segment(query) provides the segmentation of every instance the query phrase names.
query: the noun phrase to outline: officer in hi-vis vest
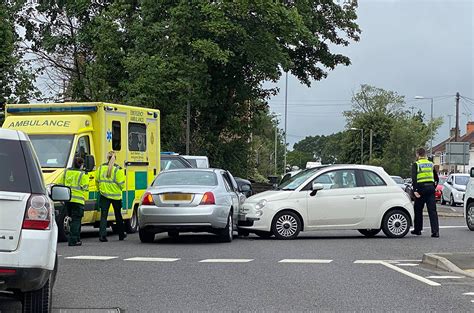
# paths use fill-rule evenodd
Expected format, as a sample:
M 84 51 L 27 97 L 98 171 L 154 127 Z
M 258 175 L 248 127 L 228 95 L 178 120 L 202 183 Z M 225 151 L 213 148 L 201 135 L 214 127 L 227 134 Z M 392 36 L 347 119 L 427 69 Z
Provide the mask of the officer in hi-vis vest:
M 69 246 L 81 246 L 82 244 L 80 238 L 81 222 L 84 212 L 85 198 L 89 188 L 89 176 L 81 169 L 84 161 L 81 157 L 76 157 L 73 162 L 73 167 L 65 170 L 62 181 L 61 183 L 71 188 L 71 200 L 65 204 L 68 215 L 71 219 L 70 224 L 70 233 L 68 243 Z
M 426 150 L 420 147 L 417 151 L 417 160 L 412 167 L 412 184 L 415 197 L 414 206 L 415 219 L 414 222 L 414 229 L 411 233 L 415 235 L 421 235 L 421 231 L 423 227 L 423 209 L 426 202 L 430 222 L 432 237 L 439 237 L 439 226 L 438 217 L 436 209 L 435 190 L 439 180 L 437 173 L 432 162 L 427 159 L 426 154 Z
M 107 222 L 108 212 L 111 204 L 113 207 L 116 221 L 118 228 L 119 240 L 124 240 L 127 236 L 124 230 L 124 225 L 121 213 L 122 205 L 122 192 L 125 186 L 125 175 L 123 170 L 115 163 L 116 157 L 114 152 L 110 151 L 107 155 L 107 163 L 102 164 L 96 171 L 96 181 L 100 195 L 99 206 L 101 210 L 100 231 L 100 236 L 99 240 L 102 242 L 107 242 Z

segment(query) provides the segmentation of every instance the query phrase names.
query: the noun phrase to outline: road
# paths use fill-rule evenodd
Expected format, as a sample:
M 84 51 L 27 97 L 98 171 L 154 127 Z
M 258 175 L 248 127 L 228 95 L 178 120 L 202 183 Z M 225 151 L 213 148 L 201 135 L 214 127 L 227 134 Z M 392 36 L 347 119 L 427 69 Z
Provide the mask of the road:
M 419 263 L 424 252 L 473 251 L 474 232 L 469 231 L 461 217 L 440 218 L 441 238 L 431 238 L 429 227 L 420 238 L 410 235 L 402 239 L 387 239 L 382 233 L 371 239 L 362 237 L 357 231 L 331 231 L 302 233 L 298 239 L 291 241 L 263 239 L 253 236 L 235 239 L 232 243 L 219 243 L 214 235 L 189 234 L 173 240 L 164 234 L 158 235 L 154 244 L 141 244 L 136 233 L 122 242 L 115 236 L 109 236 L 109 243 L 99 243 L 97 230 L 90 229 L 85 235 L 83 247 L 69 247 L 63 243 L 59 244 L 59 275 L 54 291 L 53 305 L 57 312 L 61 309 L 97 308 L 99 313 L 115 307 L 127 312 L 199 311 L 225 312 L 238 311 L 474 311 L 474 279 L 441 272 Z M 0 312 L 9 312 L 19 308 L 19 303 L 11 299 L 0 298 Z

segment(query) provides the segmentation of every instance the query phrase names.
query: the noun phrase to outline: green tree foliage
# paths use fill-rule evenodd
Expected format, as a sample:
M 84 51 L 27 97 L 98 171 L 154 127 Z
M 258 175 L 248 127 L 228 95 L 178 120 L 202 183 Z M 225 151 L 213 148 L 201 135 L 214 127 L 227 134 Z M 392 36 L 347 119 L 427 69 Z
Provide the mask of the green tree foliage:
M 430 129 L 432 125 L 434 135 L 442 123 L 442 119 L 436 119 L 432 122 L 424 123 L 424 116 L 420 111 L 415 114 L 410 114 L 404 107 L 405 102 L 404 97 L 399 95 L 395 92 L 386 90 L 368 85 L 362 85 L 360 90 L 352 98 L 353 105 L 351 110 L 344 112 L 347 121 L 346 130 L 329 136 L 319 136 L 307 137 L 294 145 L 294 154 L 307 153 L 314 153 L 317 159 L 321 160 L 323 164 L 340 163 L 360 163 L 361 142 L 362 128 L 364 132 L 363 141 L 364 163 L 384 167 L 387 172 L 394 175 L 409 176 L 411 164 L 414 160 L 416 147 L 426 146 L 431 134 Z M 369 161 L 370 141 L 370 130 L 372 130 L 372 159 Z
M 15 29 L 15 19 L 18 7 L 16 2 L 2 1 L 0 4 L 0 91 L 0 112 L 6 103 L 15 103 L 20 102 L 27 103 L 30 98 L 36 96 L 37 94 L 33 84 L 35 78 L 32 72 L 28 68 L 28 64 L 23 58 L 24 54 L 20 49 L 18 36 Z M 3 116 L 0 116 L 0 124 L 1 126 Z
M 340 133 L 335 133 L 328 136 L 318 136 L 309 136 L 305 138 L 299 142 L 294 144 L 294 150 L 303 152 L 310 156 L 311 159 L 319 161 L 324 164 L 329 164 L 340 163 L 343 159 L 343 154 L 340 153 L 344 151 L 345 137 L 344 132 L 338 132 Z M 289 164 L 294 165 L 293 162 Z
M 287 164 L 291 166 L 291 167 L 296 166 L 300 168 L 300 169 L 304 169 L 306 167 L 306 163 L 310 161 L 313 161 L 313 155 L 311 152 L 307 152 L 295 149 L 287 153 Z
M 348 45 L 351 40 L 358 40 L 360 31 L 356 22 L 356 1 L 346 1 L 342 4 L 331 1 L 164 1 L 160 0 L 126 1 L 46 0 L 37 5 L 25 6 L 22 23 L 27 30 L 27 39 L 31 41 L 33 52 L 57 73 L 53 78 L 58 86 L 66 86 L 66 96 L 74 100 L 110 101 L 161 109 L 162 116 L 162 145 L 165 150 L 184 151 L 186 102 L 191 102 L 192 154 L 207 154 L 214 166 L 228 168 L 236 174 L 246 176 L 252 168 L 248 158 L 251 154 L 248 144 L 254 117 L 267 106 L 261 101 L 278 90 L 265 90 L 261 84 L 265 81 L 277 81 L 286 69 L 308 87 L 312 81 L 327 77 L 327 71 L 339 65 L 350 65 L 349 57 L 330 51 L 336 45 Z
M 404 114 L 404 97 L 399 95 L 395 92 L 386 90 L 368 85 L 362 85 L 359 91 L 353 95 L 352 102 L 352 110 L 344 112 L 347 121 L 346 126 L 350 140 L 347 142 L 349 146 L 346 152 L 344 159 L 351 163 L 360 163 L 361 131 L 357 130 L 351 130 L 351 128 L 360 129 L 364 129 L 364 156 L 364 162 L 368 160 L 369 155 L 370 135 L 370 129 L 372 129 L 373 135 L 372 154 L 372 158 L 383 158 L 385 144 L 390 138 L 390 134 L 393 126 L 393 122 Z

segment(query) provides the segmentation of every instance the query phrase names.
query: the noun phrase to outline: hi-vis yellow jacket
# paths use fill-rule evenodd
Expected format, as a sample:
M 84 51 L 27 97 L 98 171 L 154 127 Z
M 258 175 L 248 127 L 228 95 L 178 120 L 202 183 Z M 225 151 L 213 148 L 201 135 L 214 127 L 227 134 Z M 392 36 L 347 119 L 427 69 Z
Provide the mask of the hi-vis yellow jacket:
M 71 188 L 71 198 L 70 202 L 77 203 L 83 205 L 85 204 L 85 198 L 87 197 L 89 186 L 89 176 L 84 172 L 80 170 L 76 169 L 65 169 L 62 179 L 60 183 Z
M 123 170 L 117 165 L 115 164 L 110 177 L 107 177 L 108 164 L 102 164 L 96 171 L 96 180 L 99 192 L 103 196 L 110 199 L 114 200 L 118 200 L 122 199 L 122 192 L 125 186 L 125 175 Z

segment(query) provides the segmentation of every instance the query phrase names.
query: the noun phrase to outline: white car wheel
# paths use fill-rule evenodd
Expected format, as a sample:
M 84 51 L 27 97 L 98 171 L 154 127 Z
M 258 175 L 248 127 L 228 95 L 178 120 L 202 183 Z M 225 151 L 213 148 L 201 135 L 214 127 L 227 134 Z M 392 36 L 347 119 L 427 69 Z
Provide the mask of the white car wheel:
M 472 231 L 474 231 L 474 202 L 472 203 L 470 203 L 466 209 L 466 221 L 468 228 Z
M 292 239 L 296 238 L 301 230 L 301 222 L 299 217 L 295 213 L 291 212 L 286 212 L 284 211 L 277 214 L 274 219 L 272 225 L 272 231 L 277 239 Z
M 407 214 L 400 210 L 393 210 L 388 213 L 385 216 L 382 223 L 382 229 L 386 236 L 392 238 L 402 238 L 408 233 L 410 225 L 409 219 Z

